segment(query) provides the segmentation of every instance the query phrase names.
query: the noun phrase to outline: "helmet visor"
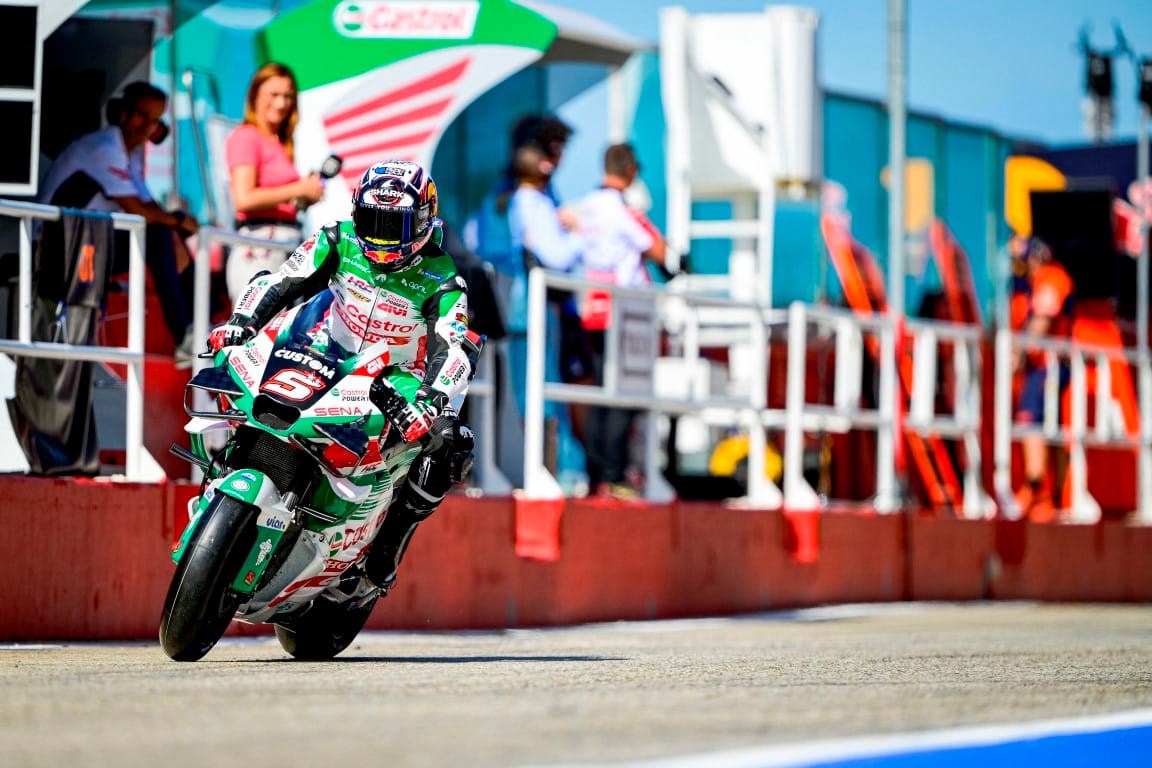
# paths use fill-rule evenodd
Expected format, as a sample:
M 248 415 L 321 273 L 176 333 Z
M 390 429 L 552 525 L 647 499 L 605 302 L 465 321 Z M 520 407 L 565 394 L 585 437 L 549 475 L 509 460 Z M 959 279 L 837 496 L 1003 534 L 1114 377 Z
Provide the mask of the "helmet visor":
M 405 208 L 382 208 L 362 206 L 358 208 L 355 226 L 356 232 L 365 243 L 367 249 L 382 251 L 399 251 L 408 243 L 417 238 L 422 231 L 427 220 L 427 211 L 423 209 Z

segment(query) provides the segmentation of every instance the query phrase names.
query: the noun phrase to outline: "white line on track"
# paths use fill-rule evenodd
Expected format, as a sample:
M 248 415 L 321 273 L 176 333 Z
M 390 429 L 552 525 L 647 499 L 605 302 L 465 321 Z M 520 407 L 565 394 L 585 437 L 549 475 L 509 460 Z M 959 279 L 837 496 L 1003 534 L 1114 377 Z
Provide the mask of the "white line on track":
M 60 649 L 65 646 L 60 644 L 37 644 L 33 643 L 29 644 L 14 643 L 12 644 L 0 644 L 0 651 L 17 651 Z

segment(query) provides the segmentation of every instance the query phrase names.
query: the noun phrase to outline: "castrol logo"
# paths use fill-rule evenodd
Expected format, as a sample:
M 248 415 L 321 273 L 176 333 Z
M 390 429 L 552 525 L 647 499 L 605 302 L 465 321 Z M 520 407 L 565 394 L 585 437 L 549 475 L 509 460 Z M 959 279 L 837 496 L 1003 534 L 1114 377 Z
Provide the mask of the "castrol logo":
M 454 1 L 422 2 L 418 0 L 354 0 L 339 3 L 333 11 L 333 23 L 337 32 L 345 37 L 360 38 L 466 39 L 473 35 L 480 3 L 473 1 Z

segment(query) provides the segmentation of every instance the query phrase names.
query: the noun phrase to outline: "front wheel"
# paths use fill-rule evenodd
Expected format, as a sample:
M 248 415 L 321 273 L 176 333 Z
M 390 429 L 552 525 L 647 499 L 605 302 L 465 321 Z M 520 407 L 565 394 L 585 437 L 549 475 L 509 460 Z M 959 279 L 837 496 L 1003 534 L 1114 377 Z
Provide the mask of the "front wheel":
M 243 598 L 230 587 L 255 541 L 254 507 L 222 494 L 216 504 L 204 513 L 208 516 L 193 535 L 172 579 L 164 604 L 159 631 L 159 638 L 164 651 L 171 659 L 179 661 L 197 661 L 209 652 L 224 634 Z
M 319 595 L 307 612 L 290 622 L 290 626 L 276 624 L 276 635 L 283 649 L 295 658 L 305 660 L 318 660 L 331 659 L 348 647 L 363 628 L 379 596 L 374 595 L 362 603 L 354 600 L 339 604 Z

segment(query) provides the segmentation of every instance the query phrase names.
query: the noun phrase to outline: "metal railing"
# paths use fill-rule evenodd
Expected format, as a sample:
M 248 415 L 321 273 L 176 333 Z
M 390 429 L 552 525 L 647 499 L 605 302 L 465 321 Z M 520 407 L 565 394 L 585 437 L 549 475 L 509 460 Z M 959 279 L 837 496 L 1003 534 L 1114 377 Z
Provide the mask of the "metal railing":
M 524 415 L 524 494 L 531 498 L 556 498 L 564 493 L 543 462 L 545 401 L 633 408 L 655 414 L 694 414 L 709 423 L 746 427 L 749 434 L 748 467 L 763 467 L 766 448 L 763 426 L 784 426 L 785 411 L 767 409 L 768 349 L 770 326 L 782 324 L 786 315 L 754 303 L 714 297 L 670 293 L 663 289 L 608 286 L 536 268 L 528 276 L 527 356 Z M 612 295 L 613 318 L 606 335 L 604 383 L 599 385 L 558 383 L 545 380 L 546 335 L 548 330 L 546 293 L 549 287 L 572 291 L 605 290 Z M 738 394 L 701 393 L 691 381 L 681 397 L 655 395 L 651 380 L 657 334 L 656 316 L 676 318 L 683 371 L 693 371 L 701 358 L 701 348 L 715 343 L 711 333 L 721 322 L 727 342 L 744 341 L 749 359 L 744 361 L 751 382 L 766 384 L 750 386 Z M 657 420 L 649 417 L 645 423 L 645 498 L 654 501 L 667 500 L 673 495 L 661 472 L 659 435 Z M 623 354 L 625 320 L 619 308 L 624 299 L 650 304 L 652 320 L 647 350 L 633 343 L 628 353 L 642 357 L 628 361 Z M 747 502 L 756 506 L 778 507 L 782 498 L 779 488 L 762 472 L 749 472 Z M 627 367 L 647 373 L 649 390 L 625 387 L 622 372 Z M 712 322 L 701 322 L 711 312 Z
M 964 517 L 986 517 L 995 511 L 981 481 L 982 351 L 986 331 L 972 326 L 921 320 L 906 321 L 901 346 L 910 345 L 911 357 L 898 356 L 896 331 L 889 317 L 795 303 L 786 310 L 768 309 L 759 304 L 652 288 L 609 287 L 536 268 L 529 275 L 524 471 L 524 493 L 529 497 L 555 497 L 563 493 L 543 464 L 545 401 L 621 406 L 658 414 L 692 414 L 710 425 L 743 426 L 749 433 L 748 467 L 764 466 L 766 429 L 784 430 L 783 489 L 761 472 L 748 472 L 747 502 L 754 506 L 812 510 L 825 504 L 803 475 L 806 432 L 876 431 L 875 508 L 893 512 L 902 505 L 895 467 L 896 442 L 902 433 L 960 441 L 964 450 Z M 993 424 L 995 502 L 1004 517 L 1019 516 L 1011 490 L 1012 443 L 1033 435 L 1068 448 L 1073 522 L 1099 520 L 1100 508 L 1088 492 L 1086 449 L 1099 447 L 1135 450 L 1141 467 L 1152 466 L 1152 420 L 1141 419 L 1137 428 L 1116 426 L 1114 363 L 1135 371 L 1141 404 L 1152 377 L 1149 358 L 1136 350 L 1035 337 L 1002 329 L 995 334 Z M 148 479 L 142 438 L 145 274 L 143 217 L 124 214 L 83 214 L 109 216 L 115 229 L 129 231 L 128 341 L 125 347 L 73 345 L 31 340 L 33 222 L 60 220 L 61 208 L 0 199 L 0 214 L 21 220 L 17 339 L 0 339 L 0 352 L 12 355 L 126 364 L 126 478 Z M 544 380 L 548 287 L 580 292 L 592 288 L 609 291 L 617 314 L 607 336 L 604 385 L 566 384 Z M 744 381 L 721 394 L 700 392 L 691 378 L 680 396 L 658 395 L 654 389 L 625 385 L 636 377 L 623 356 L 625 341 L 618 309 L 632 301 L 648 307 L 647 374 L 651 376 L 659 338 L 676 338 L 675 353 L 683 371 L 695 370 L 708 347 L 739 344 Z M 479 488 L 488 493 L 508 493 L 512 487 L 496 466 L 493 443 L 496 401 L 489 347 L 468 395 L 477 418 Z M 195 278 L 194 333 L 206 341 L 210 328 L 211 249 L 213 244 L 292 250 L 299 244 L 250 237 L 212 226 L 200 229 Z M 1014 424 L 1012 410 L 1013 358 L 1019 351 L 1043 353 L 1048 370 L 1044 422 L 1038 425 Z M 809 402 L 806 361 L 814 327 L 835 349 L 832 403 Z M 664 501 L 674 495 L 660 471 L 663 448 L 657 418 L 648 418 L 645 436 L 645 496 Z M 773 332 L 786 333 L 788 360 L 784 408 L 768 408 L 769 361 Z M 871 354 L 878 369 L 875 407 L 863 404 L 864 353 Z M 1152 493 L 1142 480 L 1137 491 L 1137 520 L 1152 525 Z M 942 409 L 937 390 L 944 360 L 950 363 L 951 404 Z M 1057 378 L 1061 364 L 1069 368 L 1068 395 L 1063 395 Z M 1089 370 L 1096 375 L 1094 412 L 1089 419 Z M 1062 424 L 1057 404 L 1067 396 L 1069 418 Z M 898 398 L 907 397 L 907 413 Z
M 1000 329 L 995 336 L 995 365 L 994 486 L 1002 514 L 1013 520 L 1021 515 L 1011 489 L 1012 442 L 1029 437 L 1039 437 L 1050 445 L 1067 447 L 1071 515 L 1072 522 L 1093 523 L 1101 518 L 1101 507 L 1088 491 L 1086 448 L 1119 448 L 1135 450 L 1140 464 L 1152 463 L 1152 436 L 1144 409 L 1138 406 L 1139 423 L 1134 430 L 1116 410 L 1116 383 L 1113 373 L 1114 364 L 1119 363 L 1136 372 L 1136 391 L 1141 393 L 1148 374 L 1149 359 L 1135 348 L 1105 346 L 1037 336 Z M 1043 395 L 1044 420 L 1039 424 L 1019 424 L 1014 421 L 1012 408 L 1014 359 L 1027 353 L 1042 354 L 1046 371 Z M 1152 524 L 1152 501 L 1141 481 L 1136 494 L 1136 515 L 1142 523 Z M 1091 427 L 1089 423 L 1088 370 L 1095 373 L 1095 397 Z M 1061 419 L 1066 394 L 1060 382 L 1062 366 L 1068 369 L 1067 401 L 1068 419 Z
M 796 301 L 788 309 L 788 358 L 785 418 L 784 503 L 789 509 L 818 509 L 824 503 L 803 476 L 805 432 L 845 433 L 853 429 L 870 429 L 876 432 L 876 469 L 874 506 L 881 512 L 893 512 L 899 505 L 895 473 L 896 409 L 895 386 L 895 335 L 891 322 L 882 315 L 864 316 L 848 310 L 810 306 Z M 832 405 L 807 402 L 807 356 L 810 323 L 834 335 L 835 359 Z M 880 368 L 875 408 L 865 405 L 862 395 L 864 350 L 869 343 L 877 347 L 874 352 Z
M 129 481 L 150 480 L 143 442 L 145 263 L 145 221 L 142 216 L 120 213 L 98 213 L 9 200 L 0 200 L 0 215 L 19 218 L 19 266 L 17 340 L 0 339 L 0 353 L 18 356 L 126 364 L 125 475 Z M 32 340 L 33 272 L 33 222 L 38 221 L 59 221 L 62 213 L 111 218 L 114 229 L 129 231 L 128 338 L 125 347 L 78 345 Z
M 650 414 L 691 413 L 714 425 L 740 426 L 747 430 L 749 441 L 748 467 L 763 466 L 766 429 L 784 430 L 783 491 L 760 472 L 748 472 L 747 502 L 755 506 L 818 509 L 827 503 L 804 477 L 804 456 L 809 432 L 842 434 L 859 428 L 876 432 L 876 468 L 874 506 L 881 511 L 894 512 L 903 505 L 895 470 L 899 389 L 894 325 L 885 315 L 864 316 L 849 310 L 794 303 L 786 310 L 771 310 L 754 303 L 648 289 L 609 287 L 535 269 L 529 276 L 529 350 L 525 413 L 525 493 L 530 496 L 556 496 L 560 491 L 543 464 L 543 403 L 548 400 L 642 408 Z M 545 291 L 550 287 L 577 291 L 595 288 L 619 297 L 640 297 L 663 307 L 660 332 L 677 334 L 685 371 L 694 369 L 703 346 L 738 345 L 748 381 L 738 394 L 700 396 L 691 385 L 681 398 L 621 393 L 610 372 L 621 365 L 619 336 L 609 332 L 606 348 L 606 373 L 604 385 L 563 384 L 544 381 Z M 911 365 L 903 372 L 910 405 L 903 432 L 962 441 L 964 448 L 964 516 L 987 516 L 990 503 L 981 486 L 980 437 L 981 330 L 970 326 L 922 321 L 907 322 L 904 332 L 914 351 Z M 808 396 L 808 354 L 816 337 L 834 351 L 832 402 L 813 402 Z M 776 328 L 786 331 L 787 354 L 785 407 L 768 407 L 770 338 Z M 941 364 L 939 349 L 949 349 L 955 392 L 950 404 L 941 405 L 936 393 Z M 660 478 L 659 447 L 653 439 L 654 418 L 647 421 L 645 479 Z M 864 395 L 866 353 L 874 359 L 878 373 L 873 406 Z M 659 498 L 664 488 L 657 482 L 655 492 L 645 491 L 648 498 Z
M 657 414 L 692 414 L 711 424 L 746 428 L 749 439 L 748 467 L 763 467 L 766 429 L 784 431 L 783 491 L 761 472 L 749 472 L 746 502 L 754 506 L 817 509 L 827 504 L 804 477 L 807 433 L 844 433 L 856 429 L 875 430 L 877 443 L 874 507 L 881 511 L 894 512 L 903 505 L 895 470 L 896 441 L 906 434 L 960 441 L 964 448 L 963 514 L 967 517 L 989 516 L 993 509 L 981 481 L 981 422 L 982 330 L 973 326 L 925 321 L 906 322 L 903 332 L 913 351 L 902 371 L 897 365 L 896 334 L 892 319 L 883 315 L 862 315 L 849 310 L 794 303 L 786 310 L 767 309 L 759 304 L 645 288 L 606 286 L 538 269 L 530 272 L 528 287 L 528 354 L 525 402 L 525 494 L 530 497 L 557 497 L 562 492 L 542 460 L 545 401 L 622 406 Z M 717 346 L 739 348 L 747 381 L 721 395 L 697 392 L 693 378 L 678 398 L 620 389 L 616 372 L 624 363 L 617 319 L 608 326 L 604 384 L 564 384 L 545 380 L 546 292 L 550 287 L 579 292 L 591 288 L 609 292 L 615 302 L 629 297 L 650 302 L 659 309 L 659 333 L 676 336 L 682 371 L 692 371 L 700 359 L 702 347 Z M 808 395 L 808 354 L 817 336 L 834 350 L 834 376 L 831 403 L 812 402 Z M 785 407 L 768 407 L 770 339 L 777 329 L 786 330 L 787 354 Z M 646 422 L 645 495 L 651 500 L 665 499 L 655 418 Z M 871 355 L 878 371 L 874 406 L 863 397 L 865 354 Z M 953 389 L 951 399 L 937 398 L 937 383 L 942 373 L 941 350 L 948 350 Z M 898 435 L 897 410 L 906 392 L 908 414 Z
M 939 321 L 905 320 L 906 338 L 912 342 L 910 401 L 903 425 L 904 431 L 928 440 L 956 440 L 963 448 L 962 514 L 969 519 L 987 518 L 996 515 L 996 503 L 984 488 L 981 437 L 983 421 L 983 381 L 985 330 L 979 326 Z M 938 383 L 947 377 L 952 390 L 943 401 L 937 395 Z M 942 365 L 941 352 L 950 353 L 947 368 Z
M 1092 522 L 1100 518 L 1100 507 L 1088 492 L 1086 449 L 1109 448 L 1135 451 L 1141 472 L 1136 495 L 1136 520 L 1152 525 L 1152 492 L 1143 479 L 1144 467 L 1152 466 L 1152 419 L 1119 427 L 1115 370 L 1133 371 L 1140 404 L 1149 398 L 1149 357 L 1134 349 L 1043 338 L 1002 330 L 995 335 L 992 416 L 994 496 L 984 487 L 981 437 L 989 429 L 984 420 L 984 347 L 989 339 L 986 329 L 971 325 L 914 319 L 904 321 L 899 346 L 892 318 L 794 302 L 785 313 L 750 303 L 666 291 L 608 286 L 538 269 L 530 272 L 528 284 L 528 356 L 525 389 L 525 495 L 551 498 L 562 493 L 543 462 L 545 401 L 634 407 L 652 414 L 694 414 L 708 423 L 743 426 L 749 430 L 748 467 L 762 466 L 765 429 L 784 428 L 783 492 L 758 472 L 749 472 L 748 502 L 760 506 L 816 510 L 826 503 L 803 475 L 808 432 L 839 433 L 862 429 L 876 432 L 875 509 L 895 512 L 906 503 L 896 469 L 896 440 L 929 440 L 931 460 L 960 463 L 957 484 L 958 510 L 965 518 L 1019 517 L 1011 487 L 1012 442 L 1038 435 L 1069 450 L 1070 522 Z M 690 377 L 685 393 L 674 398 L 619 388 L 615 371 L 622 365 L 620 336 L 608 333 L 604 385 L 564 384 L 545 380 L 547 289 L 608 291 L 615 299 L 637 298 L 659 307 L 659 334 L 677 334 L 685 372 L 693 369 L 704 346 L 739 343 L 753 385 L 738 393 L 698 395 Z M 1017 350 L 1044 353 L 1048 369 L 1044 422 L 1038 425 L 1014 424 L 1012 402 L 1013 356 Z M 834 370 L 830 403 L 810 401 L 807 358 L 815 338 L 834 348 Z M 786 403 L 784 409 L 768 407 L 770 337 L 776 328 L 787 329 Z M 645 479 L 662 480 L 659 443 L 654 418 L 647 421 Z M 862 396 L 864 354 L 870 355 L 878 372 L 873 406 Z M 649 499 L 666 498 L 667 486 L 659 481 L 645 491 Z M 1062 393 L 1057 372 L 1062 364 L 1070 369 L 1067 393 Z M 1057 404 L 1067 399 L 1068 419 L 1060 420 Z M 1089 386 L 1089 374 L 1095 374 L 1095 388 Z

